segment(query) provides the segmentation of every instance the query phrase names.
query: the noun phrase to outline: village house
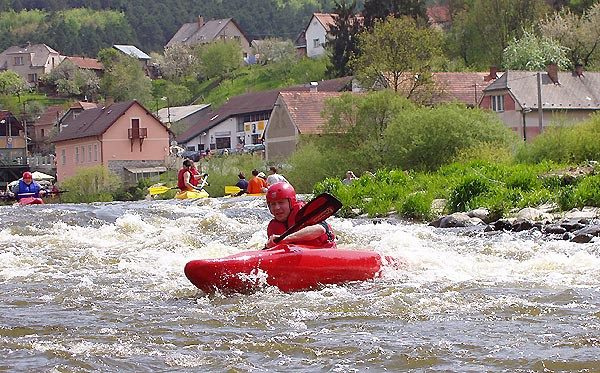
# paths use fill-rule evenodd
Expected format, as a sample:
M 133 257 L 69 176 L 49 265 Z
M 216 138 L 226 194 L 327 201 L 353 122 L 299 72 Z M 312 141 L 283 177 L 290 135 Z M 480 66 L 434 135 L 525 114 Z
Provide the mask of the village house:
M 167 125 L 175 135 L 182 133 L 210 112 L 211 104 L 196 104 L 198 105 L 176 106 L 172 107 L 168 106 L 157 111 L 157 115 L 158 119 Z
M 132 45 L 113 45 L 113 48 L 120 52 L 124 54 L 132 57 L 138 60 L 139 65 L 147 76 L 153 76 L 154 72 L 154 68 L 149 64 L 151 57 L 136 47 Z
M 264 134 L 264 139 L 266 159 L 270 161 L 281 161 L 287 158 L 296 150 L 300 136 L 313 135 L 322 133 L 322 127 L 326 122 L 326 118 L 323 118 L 322 114 L 327 99 L 340 97 L 344 92 L 319 92 L 315 90 L 309 92 L 293 91 L 280 92 L 275 103 L 272 113 Z
M 6 187 L 7 183 L 20 178 L 23 172 L 29 169 L 27 164 L 25 132 L 22 124 L 12 112 L 5 110 L 0 110 L 0 187 Z
M 485 88 L 479 106 L 483 108 L 497 113 L 502 122 L 509 128 L 519 133 L 523 139 L 528 141 L 532 139 L 545 129 L 555 125 L 568 125 L 583 121 L 600 109 L 600 72 L 584 72 L 582 66 L 577 66 L 574 72 L 559 72 L 556 64 L 550 64 L 545 71 L 520 71 L 508 70 L 498 79 Z
M 313 13 L 313 14 L 303 34 L 303 39 L 296 39 L 299 40 L 304 40 L 306 47 L 306 56 L 311 58 L 320 56 L 325 53 L 325 46 L 327 42 L 327 36 L 331 24 L 334 24 L 334 18 L 335 14 L 319 13 Z
M 99 104 L 93 102 L 79 101 L 71 105 L 58 119 L 56 125 L 59 133 L 63 127 L 65 127 L 83 111 L 85 110 L 97 108 Z
M 241 151 L 246 146 L 262 144 L 263 134 L 280 91 L 305 91 L 314 90 L 336 92 L 350 89 L 352 77 L 344 77 L 335 79 L 292 86 L 274 90 L 256 92 L 233 97 L 214 111 L 209 113 L 201 120 L 176 137 L 177 142 L 187 150 L 201 151 L 226 149 L 230 152 Z
M 28 43 L 24 46 L 13 46 L 0 53 L 0 71 L 12 70 L 19 74 L 19 76 L 31 86 L 37 86 L 39 79 L 42 75 L 50 72 L 54 68 L 60 64 L 64 57 L 50 47 L 45 44 L 33 44 Z
M 183 24 L 173 37 L 168 42 L 165 47 L 169 47 L 175 44 L 181 44 L 190 46 L 194 46 L 202 44 L 206 44 L 220 40 L 235 40 L 239 42 L 241 46 L 243 54 L 243 58 L 247 58 L 251 53 L 251 42 L 234 19 L 230 18 L 209 20 L 205 21 L 203 17 L 199 15 L 197 22 L 187 23 Z
M 121 177 L 124 183 L 133 183 L 140 177 L 151 175 L 166 171 L 165 161 L 169 153 L 171 131 L 147 109 L 135 100 L 114 103 L 109 106 L 82 111 L 79 115 L 67 124 L 62 126 L 62 130 L 53 140 L 56 152 L 57 181 L 62 181 L 66 178 L 74 176 L 80 167 L 104 166 Z

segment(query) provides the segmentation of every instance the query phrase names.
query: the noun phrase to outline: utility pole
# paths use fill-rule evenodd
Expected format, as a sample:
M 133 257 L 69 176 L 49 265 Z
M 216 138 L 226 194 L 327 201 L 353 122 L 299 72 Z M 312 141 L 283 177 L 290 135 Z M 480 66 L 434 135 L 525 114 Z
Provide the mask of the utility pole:
M 27 130 L 26 113 L 26 103 L 27 102 L 23 101 L 23 120 L 24 132 L 25 152 L 25 164 L 28 164 L 28 134 Z
M 541 135 L 543 128 L 543 120 L 542 93 L 541 86 L 542 88 L 541 79 L 541 74 L 539 71 L 537 74 L 537 83 L 538 103 L 538 116 L 539 128 L 539 132 Z

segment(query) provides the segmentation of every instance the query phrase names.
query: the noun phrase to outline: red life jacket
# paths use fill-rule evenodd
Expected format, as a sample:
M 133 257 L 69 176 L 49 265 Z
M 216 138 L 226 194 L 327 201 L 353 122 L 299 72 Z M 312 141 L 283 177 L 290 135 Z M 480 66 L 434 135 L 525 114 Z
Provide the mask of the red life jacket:
M 185 172 L 189 172 L 189 170 L 185 168 L 183 168 L 179 170 L 178 175 L 178 188 L 182 191 L 192 190 L 188 187 L 188 185 L 187 187 L 184 180 L 184 176 Z M 191 179 L 193 179 L 193 176 L 191 172 L 190 173 L 190 184 L 192 184 Z
M 287 229 L 295 224 L 295 219 L 299 211 L 306 203 L 298 201 L 292 209 L 288 217 L 287 222 L 280 222 L 275 219 L 272 219 L 268 226 L 267 231 L 268 238 L 269 237 L 274 234 L 279 235 L 283 234 Z M 310 240 L 295 242 L 293 243 L 304 245 L 325 248 L 336 248 L 335 240 L 335 236 L 331 228 L 328 223 L 324 222 L 322 223 L 326 230 L 322 235 L 314 239 Z

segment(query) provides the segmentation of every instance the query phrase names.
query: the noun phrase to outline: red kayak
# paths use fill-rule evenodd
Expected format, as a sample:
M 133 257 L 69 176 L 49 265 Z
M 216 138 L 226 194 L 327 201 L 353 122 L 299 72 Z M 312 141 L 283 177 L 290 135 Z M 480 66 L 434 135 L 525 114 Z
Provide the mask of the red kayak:
M 299 291 L 319 288 L 324 285 L 367 280 L 380 276 L 384 263 L 397 268 L 402 264 L 395 259 L 388 257 L 383 258 L 377 253 L 370 251 L 316 248 L 296 245 L 280 245 L 268 250 L 244 252 L 222 258 L 214 259 L 194 260 L 187 263 L 184 271 L 188 279 L 197 287 L 206 293 L 212 293 L 219 291 L 226 293 L 247 293 L 266 286 L 274 286 L 285 292 Z
M 22 205 L 39 204 L 44 204 L 43 200 L 41 198 L 37 197 L 25 197 L 20 199 L 19 199 L 18 203 Z

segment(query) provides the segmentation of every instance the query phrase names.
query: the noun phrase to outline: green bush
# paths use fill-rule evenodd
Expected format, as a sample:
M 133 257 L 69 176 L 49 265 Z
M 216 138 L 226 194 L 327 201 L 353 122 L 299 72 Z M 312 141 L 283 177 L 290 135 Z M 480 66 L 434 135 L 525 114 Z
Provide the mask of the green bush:
M 110 202 L 114 200 L 112 193 L 116 191 L 121 185 L 119 177 L 113 173 L 109 171 L 107 167 L 99 166 L 79 168 L 75 176 L 66 179 L 59 184 L 62 190 L 70 191 L 61 195 L 62 201 L 70 203 Z
M 578 207 L 589 206 L 600 206 L 600 175 L 594 175 L 586 178 L 577 184 L 574 194 L 574 198 Z
M 475 197 L 482 195 L 490 190 L 489 182 L 481 176 L 475 176 L 471 175 L 465 177 L 461 182 L 452 189 L 448 203 L 451 212 L 455 212 L 466 211 L 470 209 L 479 207 L 481 206 L 472 206 L 472 203 Z

